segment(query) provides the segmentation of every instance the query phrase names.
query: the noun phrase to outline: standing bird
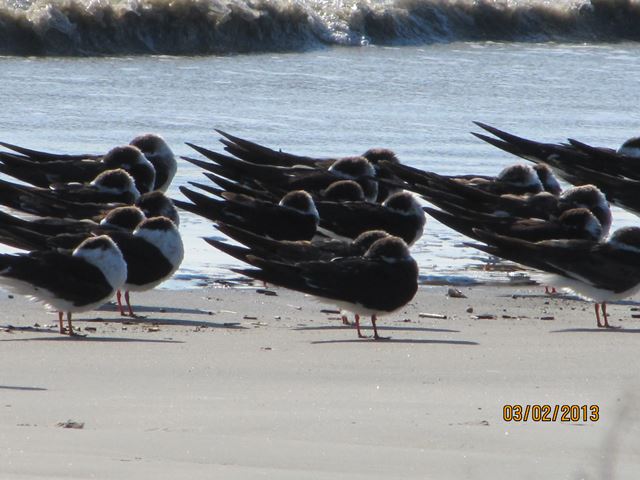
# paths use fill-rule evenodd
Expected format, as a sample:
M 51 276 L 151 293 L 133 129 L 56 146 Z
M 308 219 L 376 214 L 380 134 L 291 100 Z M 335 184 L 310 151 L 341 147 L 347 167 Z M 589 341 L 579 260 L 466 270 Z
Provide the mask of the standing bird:
M 59 327 L 60 333 L 64 333 L 63 313 L 66 312 L 68 325 L 67 333 L 73 336 L 72 314 L 91 310 L 101 305 L 110 299 L 117 289 L 121 288 L 127 277 L 127 266 L 119 249 L 109 237 L 103 235 L 89 238 L 83 242 L 70 254 L 57 251 L 36 251 L 24 254 L 8 254 L 0 255 L 0 284 L 16 293 L 26 295 L 44 303 L 48 307 L 58 312 Z
M 595 302 L 595 312 L 598 328 L 612 328 L 607 319 L 606 302 L 623 299 L 640 291 L 640 227 L 626 227 L 617 230 L 605 241 L 577 240 L 553 240 L 533 242 L 498 235 L 484 231 L 476 230 L 476 236 L 487 245 L 472 244 L 468 245 L 493 255 L 523 264 L 551 274 L 553 278 L 549 283 L 573 292 L 586 299 Z
M 121 316 L 127 316 L 121 301 L 121 291 L 122 289 L 130 317 L 136 317 L 130 302 L 130 291 L 138 292 L 150 290 L 172 276 L 181 264 L 184 254 L 183 243 L 178 229 L 170 219 L 163 217 L 155 217 L 145 220 L 141 211 L 135 207 L 121 207 L 111 212 L 96 230 L 70 234 L 64 233 L 48 235 L 22 227 L 8 225 L 0 226 L 0 242 L 5 243 L 17 248 L 30 250 L 61 249 L 72 249 L 95 233 L 103 233 L 113 240 L 120 250 L 127 266 L 126 280 L 123 286 L 117 290 L 116 297 Z M 137 224 L 133 225 L 136 220 L 139 220 Z
M 356 313 L 356 326 L 359 338 L 364 338 L 360 328 L 360 315 L 370 315 L 374 332 L 374 340 L 382 339 L 378 333 L 376 322 L 378 315 L 395 312 L 413 299 L 418 287 L 418 265 L 411 256 L 407 246 L 401 238 L 389 236 L 375 241 L 363 256 L 337 258 L 331 261 L 305 261 L 290 263 L 268 260 L 247 254 L 246 262 L 256 268 L 231 270 L 258 280 L 316 296 L 349 311 Z
M 111 237 L 119 247 L 127 264 L 128 270 L 126 281 L 122 288 L 129 316 L 136 317 L 130 302 L 130 292 L 139 292 L 151 290 L 172 276 L 179 267 L 184 257 L 184 246 L 178 229 L 170 219 L 163 217 L 153 217 L 140 223 L 133 233 L 119 232 L 110 233 Z M 125 316 L 121 301 L 120 291 L 117 291 L 117 299 L 121 315 Z
M 256 235 L 247 231 L 219 223 L 216 227 L 220 231 L 248 248 L 233 245 L 210 238 L 204 238 L 208 243 L 219 250 L 239 260 L 246 262 L 249 255 L 269 260 L 293 264 L 297 262 L 320 261 L 332 261 L 337 258 L 362 256 L 376 240 L 390 236 L 387 232 L 380 230 L 373 230 L 365 232 L 352 240 L 343 240 L 320 237 L 315 238 L 311 241 L 297 241 L 275 240 Z M 342 324 L 350 325 L 346 313 L 342 312 Z

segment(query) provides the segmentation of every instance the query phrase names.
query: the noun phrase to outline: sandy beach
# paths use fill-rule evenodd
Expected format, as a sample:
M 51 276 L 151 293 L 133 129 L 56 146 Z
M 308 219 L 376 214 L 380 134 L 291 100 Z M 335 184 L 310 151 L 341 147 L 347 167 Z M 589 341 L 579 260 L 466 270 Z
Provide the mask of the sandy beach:
M 635 440 L 640 433 L 640 417 L 635 409 L 640 385 L 637 358 L 640 321 L 633 318 L 634 301 L 610 306 L 611 322 L 622 329 L 605 331 L 595 327 L 591 304 L 573 299 L 544 297 L 540 288 L 478 287 L 461 289 L 466 298 L 448 298 L 447 287 L 422 287 L 413 302 L 396 315 L 380 318 L 381 334 L 393 337 L 387 341 L 362 340 L 334 314 L 320 311 L 333 308 L 303 295 L 275 288 L 276 295 L 259 294 L 256 289 L 211 288 L 185 291 L 157 291 L 134 296 L 145 319 L 120 319 L 112 305 L 77 317 L 75 324 L 86 337 L 69 338 L 56 333 L 56 317 L 22 298 L 0 294 L 2 366 L 0 414 L 0 478 L 154 478 L 158 479 L 203 478 L 249 479 L 256 478 L 327 479 L 377 478 L 610 479 L 636 478 L 640 456 Z M 598 421 L 507 422 L 502 418 L 504 405 L 598 405 Z M 447 315 L 435 319 L 423 314 Z

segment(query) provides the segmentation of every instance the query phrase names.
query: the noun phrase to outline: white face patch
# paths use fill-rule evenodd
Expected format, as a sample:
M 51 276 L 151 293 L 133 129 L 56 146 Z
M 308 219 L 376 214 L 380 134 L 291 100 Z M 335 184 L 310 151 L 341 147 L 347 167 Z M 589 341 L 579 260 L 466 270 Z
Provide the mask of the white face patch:
M 545 191 L 552 192 L 561 192 L 562 190 L 561 186 L 556 177 L 551 173 L 549 173 L 546 177 L 543 186 L 545 190 Z
M 125 282 L 127 278 L 127 266 L 121 252 L 114 242 L 108 237 L 103 236 L 97 238 L 106 238 L 110 243 L 109 248 L 99 249 L 83 249 L 83 243 L 73 252 L 73 256 L 81 258 L 101 270 L 109 283 L 114 289 L 119 289 Z
M 142 226 L 134 231 L 134 236 L 142 238 L 160 250 L 160 251 L 175 268 L 172 273 L 178 268 L 182 261 L 184 256 L 184 247 L 179 231 L 174 227 L 167 230 L 147 229 Z
M 158 186 L 157 190 L 164 192 L 167 190 L 177 171 L 177 163 L 175 155 L 167 143 L 160 136 L 154 135 L 154 146 L 153 151 L 145 153 L 146 158 L 153 159 L 152 166 L 154 163 L 156 168 L 160 168 L 166 171 L 167 179 L 163 184 Z

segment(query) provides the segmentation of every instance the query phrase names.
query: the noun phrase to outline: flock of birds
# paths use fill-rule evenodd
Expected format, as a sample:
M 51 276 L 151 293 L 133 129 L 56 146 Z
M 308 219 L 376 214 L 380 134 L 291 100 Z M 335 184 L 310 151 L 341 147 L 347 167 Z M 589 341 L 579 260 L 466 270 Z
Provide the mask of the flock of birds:
M 418 287 L 418 266 L 408 249 L 423 235 L 427 214 L 471 239 L 468 246 L 551 274 L 548 284 L 570 290 L 594 302 L 597 327 L 609 328 L 605 304 L 640 291 L 640 227 L 626 227 L 609 234 L 612 218 L 609 202 L 640 215 L 640 197 L 635 194 L 640 183 L 640 139 L 630 139 L 618 150 L 592 146 L 570 139 L 567 143 L 553 144 L 528 140 L 479 122 L 475 123 L 487 133 L 473 133 L 477 138 L 534 163 L 512 164 L 494 177 L 474 175 L 446 176 L 401 164 L 392 150 L 375 148 L 359 156 L 339 158 L 312 158 L 278 151 L 218 130 L 225 154 L 189 143 L 204 159 L 182 157 L 202 169 L 209 183 L 193 182 L 179 189 L 189 201 L 173 200 L 164 195 L 177 171 L 177 159 L 161 136 L 145 134 L 102 155 L 71 155 L 47 153 L 0 142 L 8 151 L 0 152 L 0 171 L 32 186 L 0 180 L 0 204 L 30 216 L 0 211 L 0 242 L 27 252 L 0 255 L 0 283 L 16 292 L 36 298 L 58 312 L 60 332 L 73 335 L 72 314 L 97 308 L 115 294 L 121 315 L 135 316 L 128 292 L 150 290 L 174 274 L 184 257 L 177 207 L 212 221 L 233 243 L 204 238 L 212 246 L 249 265 L 231 270 L 253 279 L 310 294 L 333 303 L 343 311 L 343 322 L 348 324 L 348 311 L 354 314 L 357 335 L 363 338 L 359 315 L 371 316 L 374 339 L 379 339 L 376 316 L 397 311 L 413 299 Z M 563 191 L 554 173 L 575 186 Z M 121 303 L 123 291 L 127 309 Z
M 128 293 L 152 289 L 173 275 L 182 262 L 184 251 L 179 229 L 179 215 L 172 201 L 165 193 L 177 170 L 177 161 L 172 151 L 162 138 L 152 133 L 134 138 L 129 145 L 116 147 L 103 155 L 65 155 L 37 151 L 5 143 L 0 144 L 11 152 L 0 152 L 0 171 L 32 186 L 0 180 L 0 204 L 30 216 L 18 216 L 0 210 L 0 242 L 29 253 L 0 255 L 0 283 L 12 291 L 37 299 L 58 312 L 60 334 L 65 332 L 62 315 L 67 315 L 66 333 L 73 336 L 72 313 L 90 311 L 110 300 L 115 292 L 121 314 L 135 316 Z M 128 310 L 123 307 L 120 297 L 123 291 Z

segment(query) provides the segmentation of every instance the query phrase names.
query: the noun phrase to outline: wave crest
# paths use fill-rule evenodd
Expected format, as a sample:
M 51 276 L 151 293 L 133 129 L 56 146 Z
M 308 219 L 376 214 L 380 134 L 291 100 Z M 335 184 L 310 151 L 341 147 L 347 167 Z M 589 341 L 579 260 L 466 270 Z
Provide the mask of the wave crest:
M 10 4 L 0 1 L 0 53 L 7 55 L 97 55 L 152 54 L 185 55 L 307 50 L 329 45 L 359 46 L 368 44 L 397 45 L 460 41 L 526 41 L 607 42 L 640 40 L 640 5 L 630 0 L 604 0 L 549 2 L 545 1 L 435 0 L 339 1 L 313 0 L 302 1 L 278 0 L 138 0 L 111 2 L 104 0 L 35 0 L 15 0 Z

